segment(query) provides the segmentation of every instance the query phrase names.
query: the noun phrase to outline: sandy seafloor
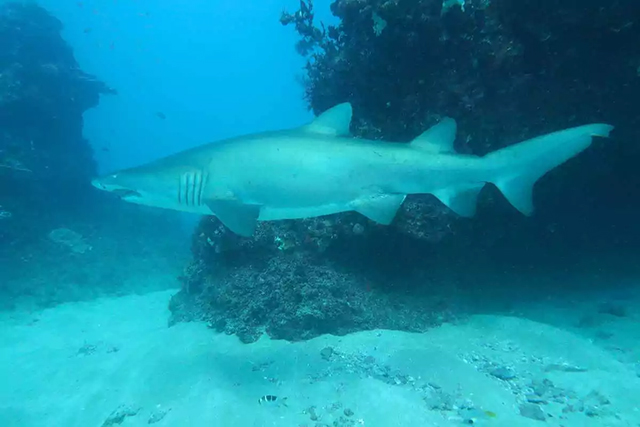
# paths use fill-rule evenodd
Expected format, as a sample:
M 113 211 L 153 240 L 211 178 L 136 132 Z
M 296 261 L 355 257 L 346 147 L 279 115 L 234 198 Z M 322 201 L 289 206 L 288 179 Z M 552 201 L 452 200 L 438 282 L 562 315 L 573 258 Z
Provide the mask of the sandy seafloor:
M 447 324 L 422 334 L 377 330 L 340 337 L 325 336 L 297 344 L 263 338 L 255 344 L 242 344 L 236 337 L 215 333 L 202 323 L 178 324 L 168 328 L 168 301 L 174 290 L 65 304 L 41 311 L 4 313 L 0 319 L 0 426 L 207 426 L 443 426 L 470 425 L 472 417 L 476 425 L 507 426 L 640 426 L 640 372 L 637 364 L 640 353 L 640 318 L 637 313 L 620 313 L 614 308 L 600 310 L 598 319 L 583 318 L 581 322 L 593 322 L 592 336 L 571 327 L 561 328 L 515 316 L 475 315 L 456 324 Z M 561 309 L 541 308 L 543 317 L 562 316 L 567 309 L 580 311 L 580 306 Z M 280 398 L 275 404 L 260 405 L 258 399 L 267 393 Z

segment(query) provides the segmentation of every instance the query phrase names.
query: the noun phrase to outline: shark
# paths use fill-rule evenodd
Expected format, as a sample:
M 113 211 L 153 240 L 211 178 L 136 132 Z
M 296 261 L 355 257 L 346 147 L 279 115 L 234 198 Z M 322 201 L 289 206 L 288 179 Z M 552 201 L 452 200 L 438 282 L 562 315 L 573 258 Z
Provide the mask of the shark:
M 317 116 L 312 122 L 298 128 L 245 135 L 203 145 L 138 166 L 126 169 L 94 179 L 92 183 L 96 188 L 113 193 L 125 201 L 154 207 L 215 216 L 234 233 L 247 237 L 253 234 L 258 221 L 308 218 L 350 211 L 355 211 L 380 224 L 390 225 L 407 196 L 413 194 L 431 194 L 458 215 L 469 218 L 475 215 L 479 193 L 488 183 L 496 186 L 515 209 L 526 215 L 533 214 L 533 185 L 545 174 L 588 148 L 594 137 L 608 137 L 614 126 L 602 123 L 587 124 L 543 135 L 479 156 L 457 153 L 454 147 L 457 129 L 456 120 L 446 117 L 407 144 L 355 138 L 349 132 L 353 106 L 343 102 Z

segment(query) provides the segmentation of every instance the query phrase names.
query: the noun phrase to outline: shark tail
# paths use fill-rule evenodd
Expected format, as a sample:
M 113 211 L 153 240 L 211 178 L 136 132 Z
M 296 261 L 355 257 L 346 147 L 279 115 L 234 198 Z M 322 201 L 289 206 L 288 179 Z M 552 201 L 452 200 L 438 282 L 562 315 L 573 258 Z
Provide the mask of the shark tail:
M 497 186 L 506 198 L 517 210 L 526 215 L 531 215 L 534 211 L 532 194 L 534 183 L 548 172 L 581 152 L 591 145 L 592 137 L 608 137 L 614 126 L 606 124 L 590 124 L 555 132 L 534 138 L 499 150 L 486 155 L 483 159 L 491 172 L 487 180 Z

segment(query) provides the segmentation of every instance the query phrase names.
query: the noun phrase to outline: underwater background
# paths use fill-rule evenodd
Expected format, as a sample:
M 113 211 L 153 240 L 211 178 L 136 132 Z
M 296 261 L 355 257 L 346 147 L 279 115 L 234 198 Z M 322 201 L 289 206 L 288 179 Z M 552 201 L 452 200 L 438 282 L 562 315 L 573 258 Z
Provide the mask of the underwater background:
M 545 0 L 365 0 L 168 2 L 135 0 L 0 2 L 0 424 L 4 426 L 430 426 L 477 425 L 640 426 L 640 175 L 640 3 L 634 0 L 565 2 Z M 458 121 L 457 152 L 480 155 L 555 130 L 595 122 L 614 124 L 611 139 L 596 139 L 588 150 L 544 176 L 535 187 L 535 215 L 524 218 L 493 187 L 483 190 L 475 218 L 460 218 L 431 195 L 409 196 L 392 225 L 381 226 L 354 212 L 309 219 L 262 222 L 253 238 L 236 237 L 216 219 L 129 204 L 91 187 L 92 178 L 226 137 L 299 126 L 331 107 L 346 100 L 353 105 L 353 136 L 405 144 L 447 115 Z

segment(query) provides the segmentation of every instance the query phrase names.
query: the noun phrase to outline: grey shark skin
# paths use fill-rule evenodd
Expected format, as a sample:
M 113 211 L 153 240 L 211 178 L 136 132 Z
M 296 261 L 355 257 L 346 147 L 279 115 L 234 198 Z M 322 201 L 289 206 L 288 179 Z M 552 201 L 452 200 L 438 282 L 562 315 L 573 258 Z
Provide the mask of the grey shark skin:
M 607 137 L 613 127 L 606 124 L 590 124 L 548 134 L 498 150 L 482 157 L 458 154 L 452 149 L 457 127 L 454 120 L 447 117 L 408 144 L 374 141 L 352 138 L 348 136 L 352 112 L 351 105 L 345 102 L 332 108 L 301 128 L 243 136 L 190 149 L 147 164 L 104 176 L 93 181 L 94 187 L 115 193 L 128 202 L 193 213 L 217 216 L 229 229 L 242 236 L 251 236 L 258 221 L 304 218 L 354 210 L 381 224 L 390 224 L 408 194 L 432 194 L 459 215 L 469 217 L 475 214 L 478 194 L 486 183 L 494 183 L 515 208 L 527 215 L 533 212 L 532 192 L 535 182 L 546 173 L 586 149 L 594 136 Z

